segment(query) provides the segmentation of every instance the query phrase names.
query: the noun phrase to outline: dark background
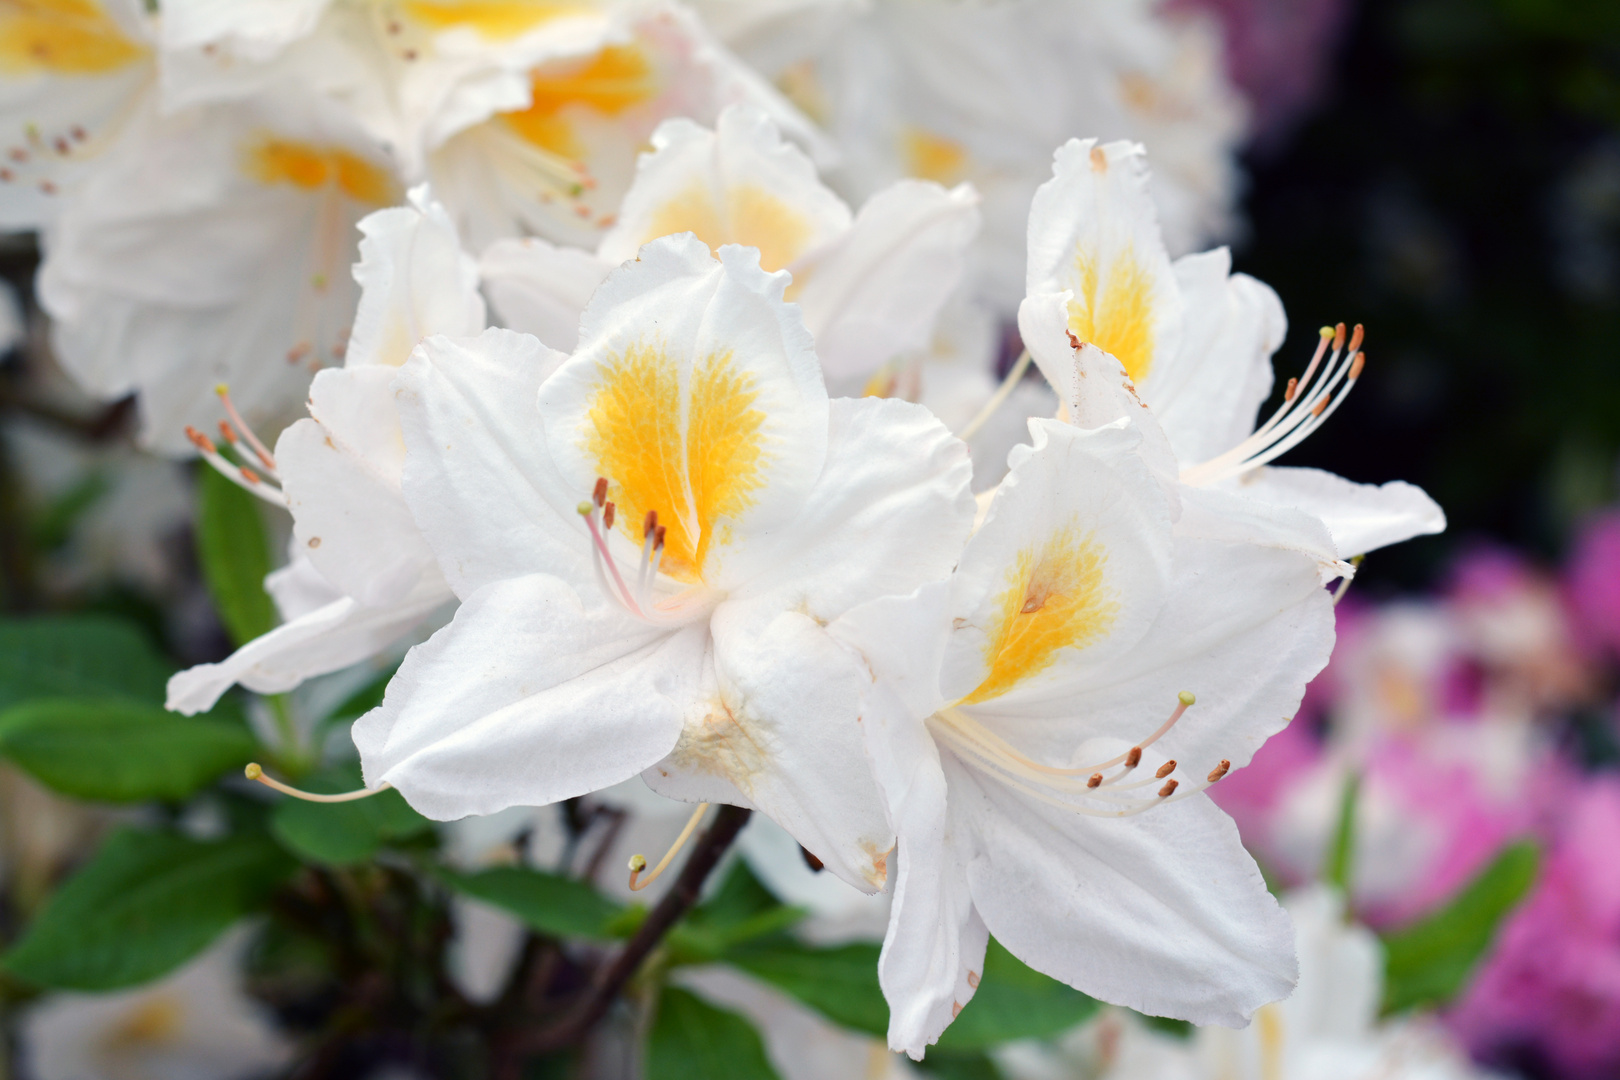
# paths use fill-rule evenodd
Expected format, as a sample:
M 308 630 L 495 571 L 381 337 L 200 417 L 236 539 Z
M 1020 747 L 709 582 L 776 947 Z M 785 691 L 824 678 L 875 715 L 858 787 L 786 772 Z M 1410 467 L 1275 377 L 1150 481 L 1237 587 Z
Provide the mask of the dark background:
M 1450 516 L 1448 533 L 1377 552 L 1367 562 L 1357 588 L 1385 592 L 1432 584 L 1460 546 L 1490 538 L 1553 560 L 1583 516 L 1613 500 L 1620 424 L 1620 3 L 1615 0 L 1373 0 L 1347 6 L 1320 62 L 1329 66 L 1315 102 L 1286 133 L 1273 133 L 1246 155 L 1248 236 L 1237 243 L 1237 265 L 1276 287 L 1291 317 L 1289 340 L 1277 357 L 1279 385 L 1309 358 L 1318 326 L 1340 320 L 1367 325 L 1368 373 L 1334 419 L 1283 463 L 1325 467 L 1361 482 L 1407 479 L 1428 489 Z

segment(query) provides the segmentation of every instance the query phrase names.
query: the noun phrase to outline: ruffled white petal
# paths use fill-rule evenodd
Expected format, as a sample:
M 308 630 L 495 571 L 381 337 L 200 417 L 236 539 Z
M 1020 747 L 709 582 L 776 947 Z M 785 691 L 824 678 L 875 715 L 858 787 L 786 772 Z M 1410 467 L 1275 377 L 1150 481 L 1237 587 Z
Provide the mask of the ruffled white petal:
M 1403 481 L 1392 481 L 1379 485 L 1356 483 L 1322 470 L 1298 467 L 1266 467 L 1239 477 L 1225 486 L 1248 497 L 1268 503 L 1294 507 L 1320 518 L 1330 530 L 1340 558 L 1347 558 L 1415 537 L 1443 532 L 1447 524 L 1443 510 L 1422 489 Z

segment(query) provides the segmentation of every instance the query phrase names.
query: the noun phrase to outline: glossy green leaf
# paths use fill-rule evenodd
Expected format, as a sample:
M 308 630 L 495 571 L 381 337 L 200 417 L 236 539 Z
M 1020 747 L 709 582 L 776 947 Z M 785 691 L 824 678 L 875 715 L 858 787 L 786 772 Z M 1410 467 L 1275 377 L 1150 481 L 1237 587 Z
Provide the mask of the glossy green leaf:
M 197 552 L 205 580 L 222 622 L 238 646 L 272 629 L 279 621 L 272 601 L 262 583 L 272 568 L 270 547 L 260 509 L 260 501 L 207 466 L 197 470 L 199 504 L 196 525 Z
M 449 886 L 466 895 L 505 910 L 536 931 L 554 937 L 578 937 L 602 940 L 611 939 L 613 923 L 625 909 L 583 882 L 531 869 L 516 867 L 499 867 L 473 874 L 440 871 L 439 875 Z
M 803 909 L 785 906 L 759 882 L 744 859 L 736 859 L 713 894 L 690 912 L 672 931 L 668 939 L 673 963 L 703 963 L 719 959 L 729 949 L 744 942 L 781 933 L 804 919 L 807 913 Z
M 1051 1037 L 1068 1030 L 1092 1016 L 1099 1006 L 1096 1000 L 1027 966 L 992 938 L 989 942 L 980 983 L 974 995 L 937 1044 L 944 1050 L 981 1050 L 1014 1039 Z
M 878 945 L 861 943 L 832 947 L 812 947 L 786 937 L 773 940 L 750 942 L 727 951 L 722 959 L 791 995 L 839 1025 L 875 1035 L 884 1035 L 888 1024 L 888 1009 L 877 979 Z
M 647 1080 L 777 1080 L 778 1075 L 767 1058 L 760 1035 L 746 1019 L 730 1011 L 719 1009 L 680 989 L 666 987 L 660 996 L 656 1018 L 647 1042 L 644 1071 Z
M 397 791 L 392 789 L 367 797 L 344 803 L 317 803 L 284 796 L 275 804 L 270 823 L 271 832 L 288 850 L 302 858 L 329 865 L 345 865 L 367 860 L 390 841 L 407 839 L 427 831 L 432 823 L 410 807 Z M 300 781 L 301 788 L 317 794 L 334 794 L 358 789 L 363 785 L 358 765 L 346 764 Z
M 51 789 L 78 798 L 111 802 L 130 802 L 152 799 L 179 801 L 229 770 L 242 766 L 255 754 L 256 742 L 243 726 L 214 719 L 186 717 L 163 710 L 160 706 L 115 699 L 53 699 L 36 699 L 0 712 L 0 753 Z
M 1532 842 L 1518 842 L 1506 848 L 1445 907 L 1417 923 L 1385 938 L 1386 960 L 1384 1007 L 1388 1013 L 1452 1000 L 1465 983 L 1471 971 L 1494 939 L 1499 925 L 1531 888 L 1539 867 L 1539 851 Z
M 58 889 L 15 946 L 0 961 L 6 969 L 23 980 L 43 987 L 95 991 L 136 985 L 161 976 L 209 946 L 231 924 L 262 906 L 273 889 L 296 869 L 296 863 L 264 836 L 246 835 L 215 842 L 194 841 L 169 833 L 124 829 L 112 834 L 84 867 Z
M 0 620 L 0 710 L 37 697 L 119 698 L 161 703 L 171 667 L 144 636 L 128 623 L 100 616 L 42 617 Z

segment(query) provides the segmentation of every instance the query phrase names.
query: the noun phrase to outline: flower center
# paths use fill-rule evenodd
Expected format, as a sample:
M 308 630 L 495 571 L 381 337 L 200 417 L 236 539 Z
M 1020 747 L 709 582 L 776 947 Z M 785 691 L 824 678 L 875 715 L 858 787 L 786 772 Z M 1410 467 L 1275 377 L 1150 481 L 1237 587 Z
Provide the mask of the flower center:
M 1186 782 L 1173 776 L 1179 766 L 1175 760 L 1166 760 L 1144 778 L 1138 775 L 1144 751 L 1170 731 L 1196 701 L 1194 694 L 1183 691 L 1172 714 L 1149 737 L 1107 760 L 1072 768 L 1044 765 L 1029 758 L 961 708 L 948 706 L 929 719 L 930 730 L 964 761 L 1024 794 L 1055 807 L 1091 817 L 1128 817 L 1199 793 L 1223 778 L 1230 769 L 1230 761 L 1223 759 L 1199 782 Z
M 1346 342 L 1346 325 L 1321 328 L 1319 343 L 1303 375 L 1289 380 L 1281 407 L 1258 430 L 1231 449 L 1207 461 L 1181 470 L 1181 482 L 1202 487 L 1265 465 L 1301 443 L 1325 423 L 1353 389 L 1365 366 L 1365 355 L 1358 349 L 1363 339 L 1363 327 L 1357 324 Z
M 667 528 L 659 523 L 656 510 L 648 510 L 642 522 L 642 545 L 639 565 L 633 569 L 622 567 L 608 544 L 618 512 L 616 504 L 606 499 L 610 483 L 606 477 L 598 477 L 591 499 L 579 504 L 578 510 L 590 533 L 593 566 L 598 584 L 604 594 L 631 615 L 655 625 L 673 625 L 685 620 L 690 614 L 676 597 L 673 604 L 660 595 L 661 584 L 659 572 L 666 547 Z

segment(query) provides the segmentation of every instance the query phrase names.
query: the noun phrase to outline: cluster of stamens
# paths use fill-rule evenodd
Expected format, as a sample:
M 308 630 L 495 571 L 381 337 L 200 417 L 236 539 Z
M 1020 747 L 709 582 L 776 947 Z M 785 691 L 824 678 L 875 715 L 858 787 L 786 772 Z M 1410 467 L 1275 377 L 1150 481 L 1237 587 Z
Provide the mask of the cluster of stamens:
M 1360 350 L 1364 328 L 1358 323 L 1346 341 L 1346 327 L 1342 322 L 1335 327 L 1322 327 L 1316 351 L 1302 376 L 1288 379 L 1283 403 L 1271 417 L 1249 437 L 1219 456 L 1181 471 L 1180 481 L 1199 486 L 1213 483 L 1267 464 L 1302 442 L 1323 425 L 1349 395 L 1364 369 L 1365 356 Z
M 598 477 L 590 500 L 579 504 L 578 512 L 585 521 L 591 537 L 593 567 L 599 585 L 605 594 L 634 616 L 650 622 L 668 622 L 667 614 L 659 610 L 654 593 L 665 547 L 666 528 L 658 523 L 657 511 L 649 510 L 642 523 L 642 551 L 639 566 L 633 574 L 633 586 L 611 551 L 608 541 L 616 516 L 616 505 L 606 499 L 609 483 L 605 477 Z
M 1228 774 L 1230 761 L 1223 759 L 1199 782 L 1186 782 L 1173 776 L 1179 766 L 1174 759 L 1164 762 L 1150 777 L 1138 778 L 1136 772 L 1141 763 L 1143 751 L 1168 733 L 1196 701 L 1194 694 L 1183 691 L 1171 716 L 1150 736 L 1109 760 L 1072 768 L 1051 767 L 1032 760 L 959 708 L 946 708 L 933 716 L 931 728 L 958 755 L 993 772 L 1002 782 L 1038 800 L 1078 814 L 1102 817 L 1127 817 L 1188 797 L 1208 788 Z
M 269 449 L 256 435 L 232 402 L 227 386 L 222 383 L 215 387 L 229 419 L 219 421 L 219 431 L 224 444 L 224 451 L 207 435 L 189 424 L 185 430 L 188 438 L 198 450 L 203 459 L 218 472 L 245 490 L 268 502 L 283 508 L 287 506 L 275 460 Z

